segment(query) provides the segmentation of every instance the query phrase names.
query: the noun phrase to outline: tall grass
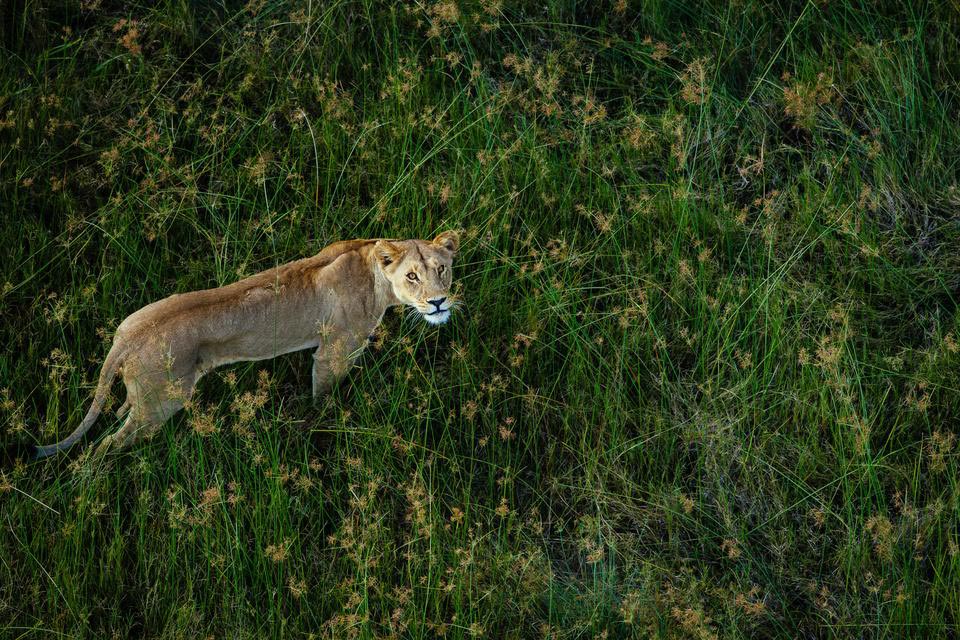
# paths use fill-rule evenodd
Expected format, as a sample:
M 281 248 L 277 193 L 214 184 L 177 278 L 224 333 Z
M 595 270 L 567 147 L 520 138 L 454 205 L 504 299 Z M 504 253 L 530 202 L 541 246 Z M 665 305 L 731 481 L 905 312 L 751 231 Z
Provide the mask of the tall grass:
M 0 247 L 0 416 L 5 446 L 55 442 L 81 420 L 114 329 L 129 312 L 172 293 L 218 286 L 351 237 L 428 237 L 445 228 L 465 230 L 454 276 L 466 306 L 439 329 L 396 312 L 346 381 L 318 404 L 310 401 L 309 353 L 228 367 L 202 381 L 194 407 L 169 422 L 157 439 L 97 466 L 83 450 L 119 425 L 109 412 L 70 454 L 39 462 L 22 459 L 0 474 L 0 633 L 6 637 L 618 638 L 623 637 L 942 637 L 955 632 L 960 608 L 957 430 L 960 415 L 958 162 L 958 14 L 945 3 L 829 2 L 428 2 L 33 2 L 16 0 L 0 8 Z

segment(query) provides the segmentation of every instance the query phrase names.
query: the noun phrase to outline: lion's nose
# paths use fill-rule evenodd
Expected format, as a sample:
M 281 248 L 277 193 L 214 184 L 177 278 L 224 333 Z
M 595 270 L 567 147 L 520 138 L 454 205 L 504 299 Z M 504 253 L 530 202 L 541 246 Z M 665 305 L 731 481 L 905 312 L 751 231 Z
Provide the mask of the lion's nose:
M 437 298 L 429 300 L 427 302 L 435 306 L 438 310 L 440 309 L 443 302 L 448 298 L 445 297 L 441 297 L 443 298 Z

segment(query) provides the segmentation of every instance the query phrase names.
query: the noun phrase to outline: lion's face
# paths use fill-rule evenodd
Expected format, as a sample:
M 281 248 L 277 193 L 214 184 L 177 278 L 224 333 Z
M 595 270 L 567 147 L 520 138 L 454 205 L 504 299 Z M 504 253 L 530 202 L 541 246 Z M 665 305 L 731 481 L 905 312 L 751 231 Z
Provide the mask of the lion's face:
M 439 234 L 432 242 L 415 240 L 392 242 L 382 240 L 377 243 L 376 250 L 384 274 L 391 284 L 395 297 L 403 304 L 413 308 L 430 324 L 442 324 L 448 320 L 454 303 L 449 293 L 452 277 L 452 263 L 458 247 L 458 235 L 450 231 Z

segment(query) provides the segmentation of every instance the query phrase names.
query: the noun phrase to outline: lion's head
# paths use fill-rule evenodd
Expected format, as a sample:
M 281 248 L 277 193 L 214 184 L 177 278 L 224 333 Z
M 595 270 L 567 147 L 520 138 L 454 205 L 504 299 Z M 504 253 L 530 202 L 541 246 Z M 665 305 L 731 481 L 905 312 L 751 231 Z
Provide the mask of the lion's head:
M 430 324 L 441 324 L 448 321 L 454 302 L 449 292 L 452 280 L 452 262 L 458 248 L 458 233 L 450 231 L 442 233 L 431 241 L 416 240 L 396 241 L 380 240 L 374 245 L 381 270 L 392 286 L 393 293 L 400 303 L 413 308 Z

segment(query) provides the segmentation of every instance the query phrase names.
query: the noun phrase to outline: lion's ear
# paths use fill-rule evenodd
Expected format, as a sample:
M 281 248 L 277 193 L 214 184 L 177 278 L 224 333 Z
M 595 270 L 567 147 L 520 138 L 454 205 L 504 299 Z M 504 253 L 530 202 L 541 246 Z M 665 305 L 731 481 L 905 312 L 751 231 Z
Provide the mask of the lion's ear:
M 440 246 L 455 254 L 457 252 L 459 245 L 459 234 L 455 231 L 444 231 L 433 239 L 433 244 Z
M 386 267 L 401 260 L 404 255 L 404 250 L 387 240 L 378 240 L 373 248 L 382 267 Z

